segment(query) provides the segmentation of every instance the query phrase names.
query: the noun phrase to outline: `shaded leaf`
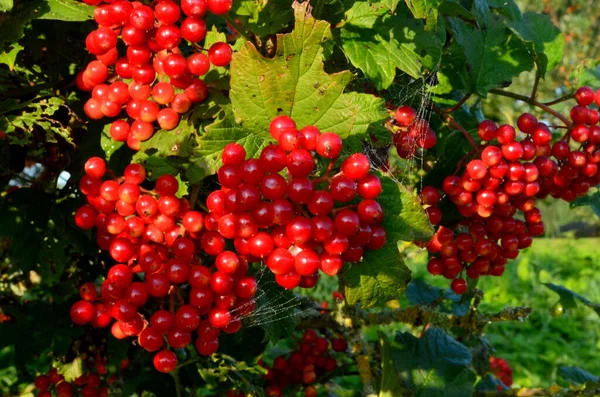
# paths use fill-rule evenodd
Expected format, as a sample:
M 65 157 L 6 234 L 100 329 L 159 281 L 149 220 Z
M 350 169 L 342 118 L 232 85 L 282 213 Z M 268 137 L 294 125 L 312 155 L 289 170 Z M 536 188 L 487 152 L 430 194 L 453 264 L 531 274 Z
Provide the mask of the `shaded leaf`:
M 382 375 L 380 391 L 380 396 L 410 395 L 417 397 L 432 397 L 436 396 L 453 397 L 471 396 L 476 378 L 475 373 L 470 369 L 471 357 L 467 348 L 455 340 L 442 330 L 438 328 L 428 328 L 419 339 L 408 333 L 398 333 L 393 340 L 388 340 L 384 335 L 380 335 L 380 343 L 382 358 Z M 397 390 L 402 390 L 404 394 L 397 394 Z
M 353 7 L 346 13 L 346 20 L 340 31 L 340 38 L 344 51 L 352 64 L 361 69 L 379 90 L 388 88 L 394 80 L 397 68 L 414 78 L 421 78 L 423 66 L 432 70 L 439 61 L 441 56 L 442 42 L 436 34 L 431 32 L 425 32 L 422 22 L 411 17 L 407 9 L 403 6 L 399 7 L 396 13 L 392 14 L 390 9 L 382 2 L 373 2 L 355 2 Z
M 571 383 L 576 384 L 584 384 L 589 381 L 590 382 L 594 382 L 596 383 L 600 381 L 598 376 L 592 374 L 578 367 L 572 366 L 559 366 L 559 376 Z
M 481 30 L 465 21 L 452 17 L 450 21 L 453 34 L 456 40 L 456 45 L 461 48 L 462 54 L 465 58 L 464 68 L 460 63 L 458 58 L 451 61 L 455 69 L 462 74 L 466 88 L 475 94 L 486 97 L 489 90 L 503 85 L 522 72 L 531 70 L 533 66 L 532 56 L 520 40 L 510 40 L 514 34 L 502 23 L 495 20 L 490 20 L 485 31 Z

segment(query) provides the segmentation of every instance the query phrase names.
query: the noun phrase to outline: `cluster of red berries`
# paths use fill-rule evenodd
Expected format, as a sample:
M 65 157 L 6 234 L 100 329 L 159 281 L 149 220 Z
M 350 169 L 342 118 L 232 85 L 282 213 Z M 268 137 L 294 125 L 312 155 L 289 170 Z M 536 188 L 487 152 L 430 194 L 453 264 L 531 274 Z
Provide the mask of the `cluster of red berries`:
M 232 239 L 238 254 L 250 262 L 262 260 L 274 274 L 278 285 L 288 289 L 297 287 L 312 288 L 318 280 L 319 271 L 332 276 L 338 273 L 345 262 L 360 262 L 365 249 L 376 250 L 386 243 L 386 233 L 381 224 L 384 214 L 376 199 L 383 189 L 378 177 L 369 173 L 371 166 L 369 158 L 363 154 L 353 154 L 341 163 L 341 171 L 331 178 L 327 175 L 342 151 L 342 140 L 337 134 L 330 132 L 321 133 L 315 126 L 307 126 L 298 131 L 295 121 L 286 116 L 277 116 L 270 123 L 270 133 L 279 143 L 267 145 L 256 159 L 246 159 L 245 149 L 237 143 L 227 144 L 222 155 L 223 166 L 218 170 L 218 180 L 222 187 L 208 196 L 206 203 L 209 213 L 207 217 L 207 235 L 225 245 L 225 239 Z M 315 153 L 331 161 L 329 169 L 322 177 L 310 177 L 316 166 Z M 279 173 L 286 172 L 287 179 Z
M 297 349 L 287 355 L 283 355 L 275 358 L 272 368 L 265 367 L 268 371 L 266 378 L 267 382 L 266 395 L 270 397 L 281 397 L 288 386 L 299 385 L 304 385 L 304 397 L 317 397 L 317 389 L 313 386 L 317 378 L 336 369 L 338 365 L 337 360 L 330 355 L 330 349 L 341 354 L 348 349 L 348 342 L 340 336 L 329 341 L 326 337 L 320 337 L 316 330 L 305 330 Z
M 590 108 L 594 104 L 600 107 L 600 90 L 594 92 L 590 87 L 580 87 L 575 94 L 575 100 L 579 103 L 570 110 L 570 117 L 574 124 L 561 140 L 555 141 L 550 150 L 546 150 L 544 154 L 536 159 L 536 163 L 540 171 L 540 191 L 536 197 L 544 198 L 549 195 L 570 202 L 586 194 L 590 188 L 600 183 L 600 174 L 597 169 L 600 162 L 600 139 L 599 114 L 598 109 Z
M 497 379 L 499 379 L 505 386 L 510 387 L 513 383 L 513 376 L 512 378 L 513 371 L 512 369 L 506 360 L 498 357 L 489 357 L 490 369 Z
M 139 186 L 145 180 L 146 172 L 142 165 L 128 164 L 122 178 L 101 180 L 107 172 L 105 162 L 96 156 L 85 163 L 85 174 L 80 181 L 80 189 L 90 202 L 78 209 L 75 215 L 75 224 L 84 229 L 96 228 L 96 239 L 101 249 L 108 251 L 117 264 L 111 267 L 100 289 L 100 298 L 94 283 L 86 283 L 80 287 L 81 300 L 73 305 L 70 312 L 72 321 L 79 325 L 88 324 L 98 328 L 108 327 L 114 321 L 111 330 L 115 338 L 138 337 L 139 346 L 151 352 L 155 352 L 154 365 L 160 372 L 171 372 L 178 362 L 174 352 L 164 349 L 165 338 L 171 348 L 183 348 L 191 343 L 193 331 L 197 334 L 195 345 L 200 354 L 211 355 L 218 349 L 218 339 L 220 332 L 235 333 L 242 327 L 240 317 L 251 314 L 255 306 L 253 298 L 257 291 L 256 280 L 247 274 L 249 262 L 230 251 L 225 251 L 225 240 L 216 233 L 205 230 L 205 216 L 200 212 L 191 210 L 187 200 L 177 198 L 178 183 L 175 177 L 166 175 L 159 177 L 152 192 Z M 166 304 L 170 310 L 154 310 Z
M 219 67 L 228 66 L 232 57 L 232 50 L 227 43 L 217 42 L 205 51 L 198 43 L 205 39 L 207 29 L 203 17 L 207 10 L 218 15 L 226 14 L 232 6 L 232 0 L 183 0 L 179 3 L 171 0 L 153 1 L 153 8 L 138 1 L 121 0 L 117 1 L 97 0 L 83 0 L 88 4 L 99 5 L 94 11 L 94 18 L 99 27 L 87 36 L 86 47 L 97 59 L 89 63 L 84 71 L 77 74 L 76 84 L 82 91 L 91 91 L 92 95 L 83 108 L 90 119 L 117 118 L 124 108 L 131 121 L 117 120 L 111 125 L 110 134 L 113 140 L 126 142 L 131 149 L 139 150 L 141 143 L 154 135 L 154 121 L 164 130 L 173 130 L 179 123 L 181 114 L 186 113 L 194 103 L 202 102 L 208 95 L 207 85 L 199 78 L 206 74 L 212 65 Z M 126 53 L 122 57 L 117 47 L 120 38 L 126 47 Z M 186 42 L 192 53 L 186 57 L 181 53 Z
M 597 164 L 600 160 L 600 129 L 598 125 L 598 110 L 588 108 L 595 101 L 600 105 L 600 94 L 587 87 L 578 89 L 574 97 L 578 103 L 571 111 L 571 119 L 576 123 L 562 139 L 552 144 L 552 133 L 549 127 L 528 113 L 522 114 L 516 123 L 524 138 L 517 141 L 518 134 L 514 127 L 505 124 L 498 126 L 493 121 L 487 120 L 479 124 L 477 134 L 485 142 L 475 159 L 470 160 L 460 176 L 452 175 L 445 178 L 442 187 L 446 199 L 453 203 L 463 219 L 451 227 L 440 226 L 426 248 L 432 255 L 426 269 L 433 275 L 441 275 L 452 280 L 451 288 L 459 295 L 467 290 L 466 279 L 459 277 L 466 268 L 466 276 L 473 279 L 486 275 L 501 276 L 509 259 L 515 259 L 521 250 L 532 245 L 532 237 L 544 234 L 544 224 L 535 200 L 549 195 L 569 201 L 586 194 L 590 187 L 600 183 L 600 175 Z M 436 187 L 426 186 L 421 190 L 420 198 L 433 225 L 439 225 L 442 221 L 442 213 L 438 206 L 440 194 Z M 517 211 L 522 213 L 523 221 L 517 218 Z M 579 147 L 572 150 L 570 143 Z
M 62 397 L 80 396 L 83 397 L 105 397 L 109 396 L 109 389 L 114 382 L 119 381 L 121 375 L 113 374 L 107 377 L 108 373 L 106 360 L 97 355 L 95 359 L 89 358 L 86 362 L 87 368 L 89 372 L 78 377 L 71 382 L 65 380 L 63 375 L 59 374 L 56 368 L 52 368 L 46 374 L 37 376 L 34 382 L 34 386 L 39 391 L 37 397 L 51 397 L 53 390 L 57 396 Z M 127 369 L 129 365 L 129 360 L 122 360 L 119 370 L 123 371 Z
M 431 149 L 437 144 L 437 137 L 435 132 L 430 126 L 428 121 L 422 118 L 418 117 L 415 109 L 409 106 L 403 106 L 397 109 L 395 116 L 396 125 L 401 129 L 399 133 L 394 134 L 393 141 L 399 156 L 405 159 L 414 157 L 416 153 L 417 148 L 426 149 Z

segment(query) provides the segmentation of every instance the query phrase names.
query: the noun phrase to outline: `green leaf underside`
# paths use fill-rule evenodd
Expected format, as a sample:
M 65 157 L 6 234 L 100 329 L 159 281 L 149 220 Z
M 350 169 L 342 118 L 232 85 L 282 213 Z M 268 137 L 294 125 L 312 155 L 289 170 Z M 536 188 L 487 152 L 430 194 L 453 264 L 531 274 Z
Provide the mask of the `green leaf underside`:
M 440 60 L 442 43 L 434 33 L 426 32 L 422 21 L 411 18 L 408 9 L 402 5 L 394 14 L 383 2 L 373 3 L 366 2 L 357 2 L 346 14 L 346 22 L 340 30 L 340 36 L 343 48 L 351 63 L 361 69 L 374 84 L 377 89 L 386 89 L 393 83 L 397 68 L 414 78 L 420 78 L 422 74 L 421 67 L 434 68 Z
M 442 330 L 437 328 L 429 328 L 419 339 L 408 333 L 398 333 L 393 340 L 389 340 L 384 336 L 380 334 L 380 343 L 382 358 L 382 374 L 379 397 L 388 397 L 400 395 L 409 395 L 417 397 L 460 397 L 472 395 L 473 387 L 476 377 L 474 372 L 469 368 L 471 357 L 467 348 L 455 340 Z
M 559 376 L 573 384 L 583 384 L 587 382 L 596 382 L 600 381 L 599 377 L 588 372 L 583 369 L 577 367 L 571 366 L 559 366 Z

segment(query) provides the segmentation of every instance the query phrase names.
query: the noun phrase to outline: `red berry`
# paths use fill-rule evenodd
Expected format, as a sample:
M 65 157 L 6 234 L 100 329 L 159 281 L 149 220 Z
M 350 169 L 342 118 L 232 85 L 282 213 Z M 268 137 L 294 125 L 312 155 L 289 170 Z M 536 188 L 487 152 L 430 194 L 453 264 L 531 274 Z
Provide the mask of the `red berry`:
M 168 373 L 174 370 L 177 365 L 177 358 L 175 354 L 171 351 L 166 350 L 162 350 L 155 355 L 153 360 L 154 366 L 159 372 Z

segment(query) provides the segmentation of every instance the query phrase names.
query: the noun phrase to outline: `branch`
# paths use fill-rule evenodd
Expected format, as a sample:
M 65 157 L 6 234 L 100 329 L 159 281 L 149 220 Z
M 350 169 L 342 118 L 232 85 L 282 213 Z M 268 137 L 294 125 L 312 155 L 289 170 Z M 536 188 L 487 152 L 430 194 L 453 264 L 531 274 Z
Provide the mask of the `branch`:
M 558 112 L 552 109 L 547 105 L 539 102 L 526 96 L 499 89 L 493 89 L 489 91 L 490 93 L 515 99 L 520 100 L 543 110 L 557 118 L 561 120 L 567 127 L 571 127 L 572 123 L 564 116 Z
M 472 308 L 465 316 L 458 316 L 451 314 L 434 311 L 424 306 L 413 306 L 405 309 L 385 310 L 379 313 L 373 313 L 356 307 L 344 306 L 342 310 L 345 316 L 352 319 L 352 327 L 367 325 L 382 325 L 397 322 L 411 324 L 416 326 L 426 324 L 446 329 L 453 327 L 462 327 L 467 334 L 481 334 L 486 325 L 492 322 L 521 321 L 531 315 L 532 309 L 528 307 L 520 307 L 506 308 L 497 313 L 485 314 L 479 312 L 474 304 Z M 317 312 L 313 313 L 309 311 L 304 314 L 300 320 L 299 327 L 304 329 L 315 328 L 330 328 L 341 331 L 346 327 L 331 316 L 321 315 Z
M 433 112 L 440 116 L 440 118 L 451 128 L 460 131 L 465 137 L 469 143 L 473 148 L 477 148 L 479 146 L 467 130 L 450 115 L 441 109 L 435 104 L 431 104 Z

